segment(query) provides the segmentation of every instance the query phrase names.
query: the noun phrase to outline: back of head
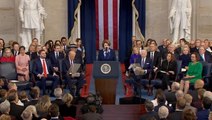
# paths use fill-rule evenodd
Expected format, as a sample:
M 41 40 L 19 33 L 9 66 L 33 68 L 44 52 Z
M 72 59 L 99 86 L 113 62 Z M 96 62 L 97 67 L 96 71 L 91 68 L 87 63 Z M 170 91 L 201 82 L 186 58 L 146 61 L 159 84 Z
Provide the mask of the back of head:
M 185 94 L 184 99 L 187 101 L 185 102 L 191 104 L 192 102 L 193 97 L 189 94 Z
M 73 96 L 69 93 L 67 93 L 63 95 L 62 100 L 66 105 L 70 106 L 73 99 Z
M 153 111 L 154 107 L 153 103 L 151 101 L 147 100 L 145 102 L 145 107 L 147 111 L 148 112 L 149 112 Z
M 0 112 L 3 114 L 8 114 L 10 110 L 10 104 L 8 100 L 3 101 L 0 105 Z
M 53 104 L 49 107 L 48 112 L 51 117 L 58 117 L 59 115 L 59 108 L 57 104 Z
M 190 109 L 186 109 L 188 110 L 183 111 L 183 120 L 196 120 L 196 116 L 194 112 Z
M 178 91 L 180 88 L 180 84 L 177 82 L 173 82 L 171 86 L 171 90 L 174 91 Z
M 166 117 L 169 115 L 169 111 L 167 107 L 163 106 L 161 106 L 158 111 L 158 115 L 160 119 L 168 118 Z
M 28 97 L 26 91 L 21 91 L 19 94 L 19 99 L 22 100 L 29 98 Z
M 201 101 L 203 98 L 203 96 L 206 90 L 202 88 L 200 89 L 198 89 L 198 97 Z
M 6 114 L 2 114 L 0 117 L 0 120 L 11 120 L 11 119 L 10 115 Z
M 209 99 L 211 98 L 205 97 L 203 99 L 203 105 L 204 109 L 210 109 L 212 101 Z
M 212 101 L 212 92 L 210 91 L 205 91 L 203 97 L 207 97 L 211 99 Z
M 166 98 L 164 94 L 158 94 L 157 96 L 157 100 L 158 104 L 162 105 L 165 104 L 166 100 Z
M 17 90 L 17 85 L 15 83 L 11 82 L 9 83 L 8 84 L 8 89 L 10 90 L 15 89 L 13 90 Z
M 8 93 L 7 98 L 9 102 L 17 102 L 18 97 L 17 92 L 16 90 L 12 89 L 13 90 L 9 90 Z
M 196 81 L 194 87 L 195 89 L 199 89 L 204 87 L 204 81 L 200 79 Z
M 40 89 L 38 87 L 35 87 L 31 88 L 31 89 L 29 93 L 30 97 L 33 99 L 35 99 L 39 97 L 40 93 Z
M 184 94 L 182 90 L 178 90 L 175 94 L 177 100 L 181 98 L 184 98 Z
M 55 97 L 58 98 L 62 97 L 63 92 L 61 88 L 55 88 L 54 93 Z
M 181 98 L 177 100 L 177 103 L 176 108 L 182 110 L 185 108 L 186 104 L 186 100 L 183 98 Z

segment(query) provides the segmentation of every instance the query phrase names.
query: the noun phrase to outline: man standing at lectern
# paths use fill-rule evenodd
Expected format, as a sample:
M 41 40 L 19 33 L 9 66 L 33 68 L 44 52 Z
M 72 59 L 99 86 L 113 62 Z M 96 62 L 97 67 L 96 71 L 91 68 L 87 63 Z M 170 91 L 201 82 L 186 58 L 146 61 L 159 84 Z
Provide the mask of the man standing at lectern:
M 110 48 L 110 44 L 109 40 L 104 40 L 102 44 L 103 49 L 99 51 L 98 57 L 98 61 L 116 61 L 116 57 L 115 52 L 114 50 Z

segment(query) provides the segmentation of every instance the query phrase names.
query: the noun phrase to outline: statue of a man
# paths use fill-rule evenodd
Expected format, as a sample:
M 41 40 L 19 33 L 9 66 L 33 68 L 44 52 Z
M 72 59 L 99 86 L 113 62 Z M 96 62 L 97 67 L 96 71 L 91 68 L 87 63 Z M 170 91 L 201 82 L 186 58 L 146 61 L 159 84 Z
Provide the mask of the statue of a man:
M 172 37 L 173 43 L 177 43 L 178 40 L 182 38 L 189 40 L 191 39 L 191 21 L 192 9 L 191 0 L 172 0 L 171 9 L 169 16 L 171 32 L 173 36 Z
M 22 23 L 22 32 L 21 36 L 22 40 L 22 45 L 23 45 L 27 48 L 28 48 L 32 40 L 32 37 L 38 39 L 38 44 L 40 44 L 41 35 L 44 29 L 43 19 L 46 18 L 47 15 L 45 11 L 40 2 L 40 0 L 21 0 L 19 5 L 20 19 Z M 32 30 L 36 31 L 35 32 L 35 36 L 32 35 Z

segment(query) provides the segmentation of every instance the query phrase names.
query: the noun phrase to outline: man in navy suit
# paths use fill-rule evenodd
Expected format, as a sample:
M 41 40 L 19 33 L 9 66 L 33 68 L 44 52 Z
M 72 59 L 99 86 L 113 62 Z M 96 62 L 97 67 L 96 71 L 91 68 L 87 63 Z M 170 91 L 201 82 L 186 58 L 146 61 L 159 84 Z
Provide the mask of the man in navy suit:
M 110 42 L 108 40 L 104 40 L 102 44 L 103 49 L 99 51 L 98 57 L 98 61 L 116 61 L 116 57 L 115 52 L 114 50 L 110 48 Z
M 64 59 L 63 63 L 63 67 L 61 68 L 63 68 L 62 72 L 65 79 L 65 81 L 68 86 L 70 90 L 70 92 L 74 97 L 74 95 L 79 96 L 80 89 L 82 88 L 84 80 L 83 79 L 84 77 L 82 69 L 82 66 L 80 66 L 80 68 L 75 72 L 78 73 L 74 75 L 74 73 L 72 74 L 70 74 L 70 70 L 72 66 L 73 68 L 76 64 L 80 64 L 76 59 L 75 61 L 76 52 L 74 51 L 69 51 L 68 57 L 65 59 Z M 76 94 L 75 91 L 75 84 L 76 86 Z
M 64 54 L 60 52 L 60 48 L 61 50 L 60 45 L 55 45 L 54 47 L 54 51 L 48 54 L 50 55 L 48 56 L 53 66 L 54 70 L 54 71 L 58 71 L 59 69 L 58 70 L 59 66 L 59 61 L 60 59 L 64 59 Z
M 148 84 L 149 81 L 143 79 L 148 79 L 149 77 L 149 73 L 150 73 L 152 68 L 151 64 L 151 60 L 147 57 L 147 50 L 141 50 L 141 58 L 137 59 L 135 63 L 140 64 L 140 66 L 143 70 L 143 75 L 135 75 L 134 73 L 133 77 L 135 81 L 135 83 L 141 82 L 142 85 L 144 85 Z M 139 89 L 138 90 L 137 85 L 134 85 L 134 89 L 136 94 L 137 94 L 141 93 L 138 91 Z
M 212 57 L 210 53 L 211 52 L 209 52 L 206 50 L 205 49 L 203 46 L 200 46 L 199 49 L 200 61 L 204 61 L 210 63 L 212 62 L 212 58 L 211 60 Z
M 34 76 L 35 74 L 36 80 L 42 81 L 41 82 L 42 85 L 41 85 L 43 92 L 43 94 L 46 94 L 45 89 L 46 91 L 46 80 L 50 80 L 49 79 L 53 81 L 52 83 L 52 87 L 50 88 L 52 88 L 51 95 L 53 95 L 53 92 L 54 90 L 57 86 L 59 81 L 59 77 L 53 72 L 53 68 L 51 63 L 50 60 L 46 59 L 46 54 L 45 50 L 40 50 L 39 53 L 40 54 L 40 58 L 35 60 L 34 62 L 33 71 Z

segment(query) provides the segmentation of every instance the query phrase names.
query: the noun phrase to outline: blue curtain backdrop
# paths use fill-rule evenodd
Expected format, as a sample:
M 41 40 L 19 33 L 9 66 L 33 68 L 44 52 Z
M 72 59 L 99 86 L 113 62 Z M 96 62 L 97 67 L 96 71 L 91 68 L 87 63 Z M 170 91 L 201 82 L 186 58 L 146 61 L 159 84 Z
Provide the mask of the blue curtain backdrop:
M 81 37 L 86 50 L 86 63 L 93 63 L 94 60 L 96 60 L 96 43 L 95 18 L 95 0 L 82 0 L 81 11 Z M 132 0 L 120 0 L 120 11 L 119 16 L 120 14 L 119 21 L 119 62 L 123 62 L 131 48 L 132 42 L 131 44 L 132 30 L 132 4 L 131 6 Z M 138 10 L 140 16 L 138 22 L 139 20 L 139 25 L 141 29 L 142 34 L 145 36 L 145 0 L 135 0 L 135 4 Z M 74 20 L 74 16 L 73 18 L 75 8 L 76 8 L 78 1 L 79 0 L 68 0 L 68 37 L 70 37 L 70 33 L 73 26 Z

